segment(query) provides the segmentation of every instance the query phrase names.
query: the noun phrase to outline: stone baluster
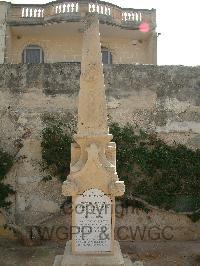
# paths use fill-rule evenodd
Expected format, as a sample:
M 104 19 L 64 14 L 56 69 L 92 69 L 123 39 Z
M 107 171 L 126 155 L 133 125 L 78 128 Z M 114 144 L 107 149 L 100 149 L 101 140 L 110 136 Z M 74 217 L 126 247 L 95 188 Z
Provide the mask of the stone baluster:
M 95 13 L 98 13 L 98 3 L 96 3 L 95 6 Z
M 76 11 L 78 14 L 79 10 L 79 5 L 80 4 L 76 3 Z
M 95 4 L 92 4 L 92 13 L 96 12 L 95 11 Z
M 70 12 L 72 12 L 73 13 L 75 9 L 75 7 L 74 3 L 71 3 L 71 8 Z
M 103 15 L 105 15 L 105 5 L 102 5 L 103 9 Z
M 33 14 L 34 17 L 37 17 L 37 9 L 34 9 Z
M 139 22 L 139 13 L 137 11 L 136 16 L 136 21 Z
M 128 20 L 127 19 L 127 13 L 125 11 L 124 16 L 124 21 Z
M 143 13 L 139 12 L 139 20 L 141 23 L 142 19 L 142 14 Z
M 42 10 L 40 8 L 38 11 L 38 17 L 41 17 L 41 14 Z
M 134 21 L 134 12 L 130 12 L 130 21 Z
M 108 8 L 109 7 L 105 6 L 105 15 L 108 15 Z
M 70 4 L 68 2 L 67 7 L 67 13 L 71 12 L 70 11 Z
M 29 17 L 32 17 L 33 15 L 33 11 L 31 7 L 29 10 Z
M 26 8 L 25 11 L 25 17 L 28 17 L 28 8 Z
M 25 17 L 28 17 L 28 8 L 26 8 L 25 11 Z
M 22 8 L 22 12 L 21 16 L 24 17 L 25 16 L 25 12 L 24 8 Z
M 111 16 L 111 9 L 112 8 L 108 7 L 108 15 Z
M 104 15 L 102 14 L 104 14 L 104 10 L 103 5 L 100 5 L 100 14 Z
M 125 12 L 125 21 L 129 20 L 128 19 L 128 14 L 129 13 Z
M 67 12 L 66 11 L 66 7 L 67 7 L 65 3 L 63 5 L 63 13 Z
M 100 7 L 98 3 L 96 3 L 96 11 L 99 15 L 100 11 Z
M 131 17 L 130 21 L 137 22 L 139 18 L 138 13 L 139 12 L 131 12 Z M 132 17 L 132 13 L 133 15 L 133 20 Z

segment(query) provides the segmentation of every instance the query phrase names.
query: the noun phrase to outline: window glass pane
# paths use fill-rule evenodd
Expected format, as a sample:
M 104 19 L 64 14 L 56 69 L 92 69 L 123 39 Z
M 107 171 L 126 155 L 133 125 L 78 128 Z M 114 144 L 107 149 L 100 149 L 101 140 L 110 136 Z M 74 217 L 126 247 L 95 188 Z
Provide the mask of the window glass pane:
M 112 64 L 113 62 L 112 57 L 112 53 L 110 51 L 110 62 L 108 63 Z
M 26 49 L 26 63 L 33 63 L 37 64 L 41 63 L 40 56 L 41 50 L 39 49 Z
M 108 58 L 108 51 L 102 51 L 102 60 L 103 64 L 108 64 L 109 63 Z

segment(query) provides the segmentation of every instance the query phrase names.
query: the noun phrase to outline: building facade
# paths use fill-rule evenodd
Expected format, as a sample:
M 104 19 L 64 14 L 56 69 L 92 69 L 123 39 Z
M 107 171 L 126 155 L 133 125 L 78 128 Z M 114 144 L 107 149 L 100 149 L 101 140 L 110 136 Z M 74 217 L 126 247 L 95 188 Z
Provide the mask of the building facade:
M 83 20 L 88 12 L 95 12 L 99 14 L 102 50 L 102 56 L 104 64 L 157 64 L 157 44 L 156 21 L 156 10 L 124 8 L 102 1 L 83 0 L 71 1 L 56 1 L 41 5 L 23 4 L 12 4 L 8 2 L 0 1 L 0 63 L 9 63 L 13 64 L 20 63 L 40 63 L 69 62 L 81 62 L 81 56 L 83 29 Z

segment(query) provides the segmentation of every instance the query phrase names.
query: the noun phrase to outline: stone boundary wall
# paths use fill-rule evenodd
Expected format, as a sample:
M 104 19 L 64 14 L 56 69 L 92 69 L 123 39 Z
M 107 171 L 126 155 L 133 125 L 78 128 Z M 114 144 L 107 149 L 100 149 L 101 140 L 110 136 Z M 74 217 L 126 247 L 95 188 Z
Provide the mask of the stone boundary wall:
M 0 145 L 6 150 L 16 155 L 16 161 L 8 176 L 8 182 L 12 184 L 17 193 L 13 199 L 12 213 L 16 223 L 33 224 L 48 215 L 59 212 L 63 198 L 61 194 L 61 183 L 55 179 L 46 183 L 42 181 L 44 174 L 41 170 L 40 165 L 41 156 L 40 139 L 41 131 L 45 124 L 43 119 L 44 115 L 57 114 L 67 121 L 76 116 L 77 108 L 77 98 L 79 89 L 80 63 L 57 63 L 55 64 L 27 65 L 12 65 L 6 64 L 0 65 Z M 122 124 L 129 122 L 149 131 L 156 132 L 168 143 L 179 142 L 193 148 L 200 148 L 200 67 L 170 66 L 136 65 L 110 65 L 104 67 L 108 109 L 110 118 Z M 176 226 L 182 228 L 186 218 L 177 215 Z M 151 214 L 157 224 L 163 224 L 161 215 Z M 134 214 L 135 227 L 139 223 L 141 215 Z M 166 221 L 173 220 L 166 214 Z M 143 221 L 150 219 L 143 215 Z M 193 239 L 193 235 L 190 235 L 189 239 Z M 184 234 L 180 238 L 184 238 Z
M 109 113 L 113 120 L 122 123 L 130 122 L 148 130 L 155 131 L 170 141 L 173 140 L 183 143 L 195 148 L 200 146 L 200 118 L 199 114 L 200 110 L 200 67 L 168 66 L 138 65 L 111 65 L 105 67 L 105 79 Z M 1 96 L 0 100 L 1 120 L 8 114 L 11 120 L 15 117 L 12 125 L 17 130 L 10 130 L 0 138 L 8 138 L 8 134 L 14 133 L 15 137 L 23 133 L 23 129 L 20 125 L 30 128 L 31 135 L 39 131 L 40 115 L 44 113 L 57 113 L 76 112 L 77 108 L 77 97 L 79 89 L 80 63 L 56 63 L 54 64 L 28 65 L 10 65 L 8 64 L 0 65 L 0 92 Z M 37 126 L 34 125 L 36 119 Z M 2 131 L 3 132 L 4 126 L 2 125 Z

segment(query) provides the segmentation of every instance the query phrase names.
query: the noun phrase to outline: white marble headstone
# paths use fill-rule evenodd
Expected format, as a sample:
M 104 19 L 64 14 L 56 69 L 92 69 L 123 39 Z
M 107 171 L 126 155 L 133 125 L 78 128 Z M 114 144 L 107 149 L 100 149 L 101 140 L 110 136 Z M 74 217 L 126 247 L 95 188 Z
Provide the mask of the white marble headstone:
M 91 253 L 106 252 L 110 252 L 112 248 L 112 223 L 111 219 L 112 207 L 112 200 L 101 191 L 97 189 L 91 189 L 86 191 L 81 195 L 76 198 L 75 203 L 75 228 L 72 229 L 76 232 L 75 237 L 75 244 L 74 248 L 76 253 Z

